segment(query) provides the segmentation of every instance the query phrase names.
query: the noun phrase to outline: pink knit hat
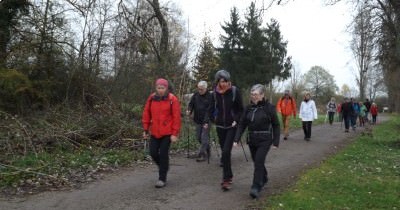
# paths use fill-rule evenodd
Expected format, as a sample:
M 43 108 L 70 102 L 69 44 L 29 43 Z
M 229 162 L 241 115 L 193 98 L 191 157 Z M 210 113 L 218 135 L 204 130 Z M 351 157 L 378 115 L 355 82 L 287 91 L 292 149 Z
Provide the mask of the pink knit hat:
M 165 87 L 166 88 L 168 88 L 168 81 L 166 79 L 160 78 L 158 79 L 157 79 L 155 84 L 157 85 L 155 86 L 161 85 Z

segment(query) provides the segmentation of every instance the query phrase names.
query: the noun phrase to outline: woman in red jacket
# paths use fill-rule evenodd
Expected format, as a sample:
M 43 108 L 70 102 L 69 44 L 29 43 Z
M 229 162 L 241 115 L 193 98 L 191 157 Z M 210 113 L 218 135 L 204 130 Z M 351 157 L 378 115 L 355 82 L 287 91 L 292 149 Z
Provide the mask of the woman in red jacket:
M 156 91 L 147 98 L 142 117 L 142 122 L 144 130 L 143 138 L 148 139 L 150 136 L 150 154 L 153 160 L 157 164 L 159 171 L 159 179 L 154 187 L 161 188 L 166 186 L 167 174 L 169 167 L 169 152 L 170 142 L 175 143 L 178 139 L 178 135 L 180 131 L 181 121 L 180 104 L 176 96 L 168 92 L 168 81 L 161 78 L 156 80 Z
M 374 103 L 373 102 L 370 108 L 370 112 L 372 116 L 372 124 L 376 124 L 377 117 L 378 113 L 378 108 L 376 104 Z

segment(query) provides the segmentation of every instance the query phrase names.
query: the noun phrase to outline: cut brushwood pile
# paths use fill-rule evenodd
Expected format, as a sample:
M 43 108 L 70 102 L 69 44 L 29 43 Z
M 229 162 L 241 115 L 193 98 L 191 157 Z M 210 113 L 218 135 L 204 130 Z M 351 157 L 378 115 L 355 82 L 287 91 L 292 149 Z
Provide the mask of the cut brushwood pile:
M 92 112 L 72 110 L 56 110 L 40 113 L 35 113 L 34 116 L 21 117 L 0 111 L 0 181 L 0 188 L 4 195 L 14 195 L 32 193 L 41 191 L 77 187 L 83 183 L 92 181 L 101 177 L 103 172 L 114 171 L 117 166 L 126 165 L 135 162 L 141 162 L 145 160 L 144 148 L 146 143 L 141 137 L 142 130 L 138 120 L 134 121 L 123 113 L 116 110 L 104 112 L 98 107 L 98 111 Z

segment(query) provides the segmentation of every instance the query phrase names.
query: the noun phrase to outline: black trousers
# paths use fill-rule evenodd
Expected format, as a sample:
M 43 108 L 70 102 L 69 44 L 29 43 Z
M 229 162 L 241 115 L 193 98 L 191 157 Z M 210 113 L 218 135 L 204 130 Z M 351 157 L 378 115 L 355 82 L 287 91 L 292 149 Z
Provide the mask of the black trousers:
M 264 163 L 269 150 L 270 150 L 271 142 L 265 141 L 266 142 L 262 142 L 255 145 L 249 144 L 249 148 L 250 150 L 252 159 L 254 164 L 253 181 L 251 188 L 256 189 L 260 191 L 264 185 L 268 182 L 268 174 Z
M 311 131 L 312 121 L 302 121 L 302 125 L 305 137 L 306 138 L 311 138 Z
M 231 154 L 233 143 L 234 137 L 237 129 L 236 128 L 232 128 L 226 129 L 217 127 L 216 129 L 219 140 L 219 143 L 221 148 L 222 154 L 222 158 L 221 158 L 223 166 L 223 180 L 227 180 L 232 178 L 233 176 L 232 170 L 231 167 Z
M 159 180 L 166 182 L 167 178 L 167 173 L 169 169 L 169 151 L 171 140 L 170 141 L 170 136 L 165 136 L 158 139 L 152 136 L 151 135 L 150 144 L 150 154 L 153 160 L 157 165 L 159 169 Z
M 344 125 L 345 123 L 345 129 L 348 130 L 350 126 L 351 119 L 351 115 L 343 115 Z
M 328 112 L 329 119 L 329 123 L 332 124 L 334 119 L 335 112 Z

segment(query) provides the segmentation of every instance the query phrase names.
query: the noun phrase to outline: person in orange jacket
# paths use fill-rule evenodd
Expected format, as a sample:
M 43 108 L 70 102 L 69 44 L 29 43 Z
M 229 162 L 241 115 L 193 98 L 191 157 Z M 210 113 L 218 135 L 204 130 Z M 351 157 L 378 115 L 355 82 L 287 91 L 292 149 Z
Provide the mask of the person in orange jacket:
M 290 117 L 292 114 L 295 119 L 296 115 L 296 103 L 294 99 L 294 98 L 291 97 L 290 94 L 289 90 L 285 90 L 284 95 L 284 96 L 280 98 L 276 106 L 277 112 L 281 113 L 282 119 L 283 128 L 284 132 L 284 140 L 287 140 L 289 135 L 289 125 Z
M 162 78 L 156 80 L 155 86 L 156 90 L 155 93 L 151 94 L 148 98 L 145 105 L 142 117 L 142 123 L 144 131 L 142 137 L 146 139 L 150 138 L 150 154 L 153 160 L 157 164 L 159 171 L 159 178 L 155 186 L 157 188 L 161 188 L 166 185 L 167 175 L 169 168 L 169 153 L 170 143 L 173 143 L 177 141 L 181 126 L 181 117 L 180 104 L 176 96 L 169 92 L 168 91 L 168 81 Z

